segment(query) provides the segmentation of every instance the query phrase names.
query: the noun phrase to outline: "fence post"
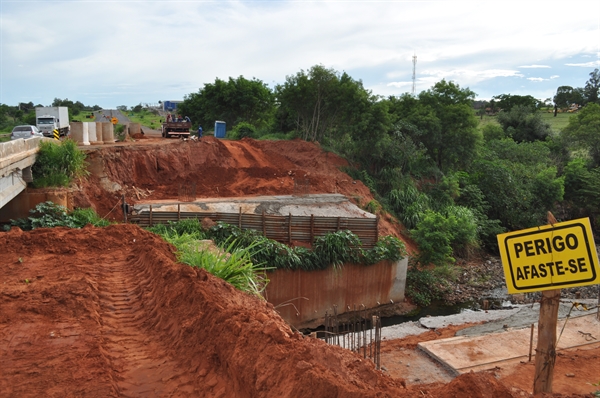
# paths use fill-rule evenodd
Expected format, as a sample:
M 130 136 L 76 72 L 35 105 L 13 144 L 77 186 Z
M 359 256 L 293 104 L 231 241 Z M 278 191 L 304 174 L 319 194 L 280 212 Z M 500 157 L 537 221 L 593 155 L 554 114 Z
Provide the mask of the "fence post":
M 290 211 L 288 221 L 288 241 L 291 245 L 292 239 L 292 216 Z
M 311 246 L 314 242 L 314 216 L 315 215 L 311 214 L 310 225 L 310 240 Z
M 152 212 L 152 206 L 150 203 L 149 208 L 149 226 L 152 226 L 153 225 Z

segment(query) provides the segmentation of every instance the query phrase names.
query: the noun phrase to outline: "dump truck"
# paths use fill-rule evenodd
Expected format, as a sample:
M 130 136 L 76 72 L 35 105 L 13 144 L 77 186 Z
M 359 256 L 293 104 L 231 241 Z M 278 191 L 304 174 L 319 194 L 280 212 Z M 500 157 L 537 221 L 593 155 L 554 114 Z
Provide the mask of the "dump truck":
M 53 131 L 57 130 L 60 136 L 64 136 L 68 135 L 70 128 L 68 112 L 68 107 L 36 107 L 36 126 L 45 137 L 53 137 Z
M 191 122 L 185 121 L 171 121 L 162 123 L 162 138 L 169 138 L 173 136 L 178 137 L 182 137 L 186 138 L 190 136 Z

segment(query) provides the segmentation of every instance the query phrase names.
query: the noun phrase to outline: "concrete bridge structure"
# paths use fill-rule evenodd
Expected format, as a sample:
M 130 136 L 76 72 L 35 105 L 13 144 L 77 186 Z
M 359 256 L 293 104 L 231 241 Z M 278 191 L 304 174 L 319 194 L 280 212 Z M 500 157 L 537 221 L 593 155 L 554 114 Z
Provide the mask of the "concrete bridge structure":
M 48 138 L 35 137 L 27 140 L 21 139 L 0 143 L 0 208 L 3 207 L 20 193 L 26 189 L 27 182 L 32 182 L 31 166 L 35 163 L 36 155 L 39 150 L 39 145 L 42 140 L 52 140 Z

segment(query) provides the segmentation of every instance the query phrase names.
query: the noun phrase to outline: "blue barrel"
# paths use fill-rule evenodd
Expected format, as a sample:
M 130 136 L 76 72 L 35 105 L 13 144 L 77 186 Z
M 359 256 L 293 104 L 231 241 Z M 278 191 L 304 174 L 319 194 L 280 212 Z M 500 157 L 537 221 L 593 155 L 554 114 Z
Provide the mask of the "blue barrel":
M 223 121 L 215 121 L 214 136 L 217 138 L 225 138 L 226 134 L 226 123 Z

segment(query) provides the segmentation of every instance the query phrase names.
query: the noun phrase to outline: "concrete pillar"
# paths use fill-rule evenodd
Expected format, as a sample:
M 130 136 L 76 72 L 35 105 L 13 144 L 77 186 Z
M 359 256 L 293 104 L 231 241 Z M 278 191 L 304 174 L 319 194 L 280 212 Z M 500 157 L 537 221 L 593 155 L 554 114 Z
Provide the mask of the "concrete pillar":
M 104 144 L 102 136 L 103 135 L 102 130 L 103 132 L 102 126 L 102 122 L 95 122 L 96 126 L 95 128 L 96 130 L 96 140 L 91 142 L 92 145 L 100 145 Z
M 96 122 L 87 122 L 88 127 L 89 141 L 91 143 L 95 142 L 97 141 L 96 134 Z
M 89 138 L 89 129 L 88 131 L 89 123 L 87 122 L 82 122 L 82 144 L 85 145 L 90 145 Z
M 77 143 L 78 144 L 82 144 L 83 142 L 83 123 L 81 122 L 71 122 L 71 139 Z
M 129 123 L 129 134 L 130 136 L 134 136 L 136 134 L 141 134 L 141 124 L 139 123 Z
M 110 144 L 114 143 L 114 130 L 113 125 L 109 122 L 103 122 L 102 125 L 102 141 L 106 144 Z

